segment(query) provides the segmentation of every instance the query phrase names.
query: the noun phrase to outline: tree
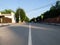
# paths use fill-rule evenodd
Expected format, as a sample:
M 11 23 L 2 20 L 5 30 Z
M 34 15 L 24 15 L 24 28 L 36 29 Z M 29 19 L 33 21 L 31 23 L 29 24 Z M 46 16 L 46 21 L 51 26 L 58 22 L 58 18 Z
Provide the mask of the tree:
M 15 15 L 17 24 L 19 21 L 23 22 L 24 21 L 28 22 L 29 20 L 29 19 L 26 15 L 24 10 L 20 8 L 19 7 L 16 11 Z M 20 21 L 19 19 L 20 17 Z
M 6 9 L 0 12 L 3 14 L 10 14 L 12 12 L 16 13 L 12 10 L 10 9 Z
M 29 19 L 26 15 L 25 19 L 26 17 L 25 22 L 29 22 Z
M 57 1 L 55 6 L 52 6 L 48 12 L 47 10 L 44 14 L 43 12 L 44 19 L 57 17 L 58 16 L 60 15 L 60 1 Z
M 20 16 L 21 22 L 25 21 L 26 19 L 26 15 L 23 9 L 20 9 Z
M 39 22 L 41 22 L 42 21 L 41 16 L 37 16 L 39 17 L 36 17 L 36 21 Z
M 33 18 L 29 21 L 32 22 L 37 22 L 36 18 Z
M 57 7 L 52 5 L 50 9 L 51 10 L 57 9 L 55 8 Z
M 25 11 L 22 9 L 20 9 L 20 19 L 22 23 L 24 21 L 27 22 L 29 21 L 29 19 L 26 15 Z
M 41 22 L 45 20 L 46 19 L 50 18 L 54 18 L 60 16 L 60 1 L 57 1 L 55 5 L 53 6 L 51 6 L 50 10 L 47 11 L 40 15 L 41 16 L 36 17 L 36 19 L 37 22 Z M 32 18 L 31 21 L 34 21 L 35 19 L 35 18 Z M 41 17 L 42 17 L 42 18 L 41 19 Z
M 20 9 L 19 7 L 16 11 L 15 16 L 17 24 L 19 21 Z
M 56 6 L 57 9 L 60 9 L 60 1 L 57 1 L 55 6 Z

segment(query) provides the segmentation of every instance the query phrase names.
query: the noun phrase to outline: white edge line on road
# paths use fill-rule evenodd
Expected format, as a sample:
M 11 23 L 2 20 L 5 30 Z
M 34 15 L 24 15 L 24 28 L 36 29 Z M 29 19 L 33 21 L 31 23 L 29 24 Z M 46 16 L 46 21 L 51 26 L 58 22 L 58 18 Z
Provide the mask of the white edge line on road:
M 28 41 L 28 45 L 32 45 L 32 41 L 31 32 L 31 23 L 29 23 L 29 32 Z

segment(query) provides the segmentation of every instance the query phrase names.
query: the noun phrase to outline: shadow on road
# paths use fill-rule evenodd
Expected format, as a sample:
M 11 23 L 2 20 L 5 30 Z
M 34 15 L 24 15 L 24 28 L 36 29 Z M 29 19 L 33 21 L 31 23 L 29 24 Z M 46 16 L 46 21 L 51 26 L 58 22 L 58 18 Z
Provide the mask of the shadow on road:
M 18 27 L 20 26 L 13 26 L 8 28 L 11 30 L 17 35 L 22 38 L 21 41 L 22 44 L 24 45 L 28 45 L 28 38 L 29 28 L 25 27 L 20 27 L 22 26 Z M 17 40 L 19 40 L 18 38 Z M 18 44 L 17 43 L 17 45 L 18 45 Z
M 28 35 L 29 31 L 27 27 L 15 26 L 8 26 L 10 27 L 5 27 L 2 29 L 0 31 L 1 32 L 0 35 L 1 39 L 0 37 L 1 41 L 0 39 L 1 42 L 0 43 L 2 45 L 28 45 Z

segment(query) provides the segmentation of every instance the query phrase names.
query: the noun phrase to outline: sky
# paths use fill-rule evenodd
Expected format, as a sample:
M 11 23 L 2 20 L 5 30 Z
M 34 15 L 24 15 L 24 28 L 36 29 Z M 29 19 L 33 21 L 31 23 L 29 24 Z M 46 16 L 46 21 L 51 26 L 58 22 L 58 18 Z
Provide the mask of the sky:
M 55 5 L 53 3 L 55 3 L 57 0 L 0 0 L 0 11 L 4 10 L 4 9 L 12 9 L 12 10 L 16 11 L 17 8 L 21 8 L 24 9 L 25 12 L 26 12 L 27 17 L 29 17 L 30 19 L 34 17 L 40 16 L 42 13 L 46 12 L 47 10 L 49 10 L 52 5 Z M 45 6 L 46 4 L 47 6 Z M 42 6 L 43 8 L 41 8 Z M 44 6 L 45 6 L 45 7 Z

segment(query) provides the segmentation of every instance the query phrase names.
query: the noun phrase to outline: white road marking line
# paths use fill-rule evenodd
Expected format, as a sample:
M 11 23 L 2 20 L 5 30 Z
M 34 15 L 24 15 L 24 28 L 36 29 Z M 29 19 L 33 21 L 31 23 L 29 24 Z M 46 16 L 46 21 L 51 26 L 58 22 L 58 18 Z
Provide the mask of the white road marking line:
M 31 24 L 29 24 L 29 34 L 28 41 L 28 45 L 32 45 L 32 41 L 31 32 Z

